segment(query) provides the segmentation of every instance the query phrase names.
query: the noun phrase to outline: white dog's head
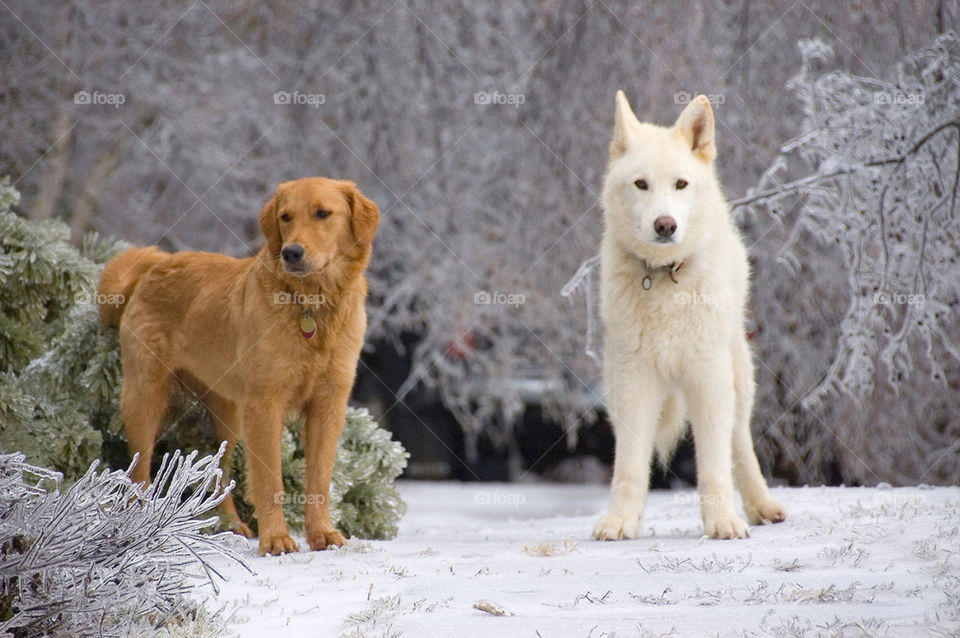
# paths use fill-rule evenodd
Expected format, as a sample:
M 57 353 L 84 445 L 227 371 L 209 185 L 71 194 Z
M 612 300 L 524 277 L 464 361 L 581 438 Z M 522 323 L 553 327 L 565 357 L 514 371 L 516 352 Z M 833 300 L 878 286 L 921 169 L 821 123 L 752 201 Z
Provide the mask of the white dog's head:
M 627 248 L 641 256 L 667 262 L 683 256 L 682 245 L 695 243 L 703 234 L 705 220 L 695 219 L 699 215 L 704 203 L 713 201 L 719 191 L 712 165 L 716 152 L 714 141 L 714 117 L 707 98 L 699 95 L 684 109 L 673 126 L 666 128 L 638 121 L 623 92 L 618 90 L 616 97 L 616 113 L 613 139 L 610 148 L 610 162 L 603 193 L 608 228 Z

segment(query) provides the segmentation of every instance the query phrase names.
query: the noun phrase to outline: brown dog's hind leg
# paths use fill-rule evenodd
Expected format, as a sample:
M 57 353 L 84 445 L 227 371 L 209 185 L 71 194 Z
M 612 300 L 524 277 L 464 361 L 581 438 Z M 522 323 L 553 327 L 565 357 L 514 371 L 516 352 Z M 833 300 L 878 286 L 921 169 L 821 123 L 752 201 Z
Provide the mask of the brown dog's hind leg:
M 121 408 L 130 455 L 139 454 L 139 459 L 131 474 L 132 480 L 136 483 L 150 484 L 150 468 L 156 437 L 168 407 L 172 386 L 172 373 L 158 360 L 150 354 L 142 352 L 141 348 L 122 347 L 124 373 L 122 382 L 121 399 Z
M 229 484 L 232 472 L 232 454 L 235 446 L 240 436 L 240 424 L 237 418 L 238 414 L 238 408 L 236 404 L 208 390 L 202 396 L 202 400 L 214 425 L 215 435 L 218 442 L 226 441 L 227 445 L 220 464 L 222 472 L 224 485 Z M 236 533 L 249 538 L 255 538 L 255 535 L 247 524 L 240 520 L 232 495 L 228 494 L 219 508 L 223 516 L 227 519 L 230 529 Z

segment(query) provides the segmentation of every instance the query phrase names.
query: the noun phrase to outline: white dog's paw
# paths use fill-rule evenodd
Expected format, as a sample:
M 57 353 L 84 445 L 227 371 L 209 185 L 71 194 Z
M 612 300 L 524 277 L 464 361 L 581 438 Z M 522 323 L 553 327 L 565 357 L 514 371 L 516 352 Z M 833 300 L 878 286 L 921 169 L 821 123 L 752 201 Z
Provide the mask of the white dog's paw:
M 745 505 L 745 510 L 748 520 L 751 525 L 759 525 L 765 522 L 778 523 L 783 522 L 786 518 L 786 512 L 782 505 L 775 501 L 769 498 L 754 504 Z
M 629 522 L 618 516 L 611 514 L 607 514 L 600 518 L 594 527 L 592 535 L 596 540 L 612 540 L 631 539 L 640 536 L 642 532 L 642 522 L 639 517 L 635 517 Z
M 726 515 L 704 520 L 704 533 L 711 538 L 722 539 L 745 538 L 749 536 L 749 527 L 741 518 L 735 515 Z

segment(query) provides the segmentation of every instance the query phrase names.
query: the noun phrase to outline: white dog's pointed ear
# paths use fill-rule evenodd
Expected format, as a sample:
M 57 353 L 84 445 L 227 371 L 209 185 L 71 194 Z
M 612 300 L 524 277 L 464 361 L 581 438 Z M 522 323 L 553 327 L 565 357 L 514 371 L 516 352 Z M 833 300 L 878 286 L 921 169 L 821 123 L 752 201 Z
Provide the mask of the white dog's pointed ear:
M 681 113 L 674 126 L 687 141 L 695 155 L 705 163 L 709 163 L 714 159 L 716 152 L 714 137 L 714 116 L 708 100 L 705 95 L 698 95 Z
M 610 147 L 610 151 L 611 159 L 615 159 L 623 155 L 626 151 L 628 147 L 632 131 L 640 124 L 622 90 L 618 90 L 616 94 L 616 107 L 614 131 L 613 138 Z

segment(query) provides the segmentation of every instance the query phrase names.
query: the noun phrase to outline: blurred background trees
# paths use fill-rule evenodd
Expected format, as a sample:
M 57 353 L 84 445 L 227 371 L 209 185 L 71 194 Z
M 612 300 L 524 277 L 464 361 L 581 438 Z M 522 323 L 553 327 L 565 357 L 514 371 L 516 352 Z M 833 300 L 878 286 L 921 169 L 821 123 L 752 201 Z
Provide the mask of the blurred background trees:
M 247 255 L 261 244 L 255 215 L 277 182 L 314 173 L 353 179 L 380 205 L 383 216 L 371 271 L 370 338 L 357 394 L 412 450 L 411 471 L 419 475 L 518 478 L 529 472 L 565 474 L 557 463 L 570 454 L 609 456 L 596 364 L 584 351 L 588 315 L 581 287 L 568 299 L 559 292 L 600 243 L 599 186 L 604 172 L 615 89 L 624 88 L 642 118 L 669 124 L 690 95 L 707 93 L 717 109 L 720 177 L 731 200 L 762 195 L 781 184 L 872 160 L 875 149 L 900 154 L 927 127 L 957 117 L 956 40 L 936 40 L 958 26 L 960 8 L 950 0 L 864 3 L 716 2 L 688 3 L 579 2 L 479 3 L 444 1 L 273 3 L 162 0 L 148 5 L 82 0 L 42 3 L 19 0 L 0 6 L 0 173 L 13 175 L 26 216 L 64 219 L 77 243 L 87 229 L 173 250 L 196 249 Z M 924 146 L 914 169 L 883 169 L 751 201 L 735 210 L 754 261 L 754 324 L 759 389 L 755 430 L 767 469 L 790 482 L 956 482 L 960 462 L 956 442 L 960 435 L 955 195 L 956 127 Z M 904 193 L 907 203 L 884 203 L 899 220 L 919 214 L 930 233 L 875 235 L 881 194 L 870 180 Z M 926 306 L 869 304 L 876 294 L 918 294 L 922 287 Z M 942 189 L 924 201 L 919 186 L 900 187 L 918 176 Z M 919 316 L 929 312 L 927 330 L 900 330 Z M 897 277 L 878 277 L 873 268 L 887 262 Z M 926 236 L 922 269 L 912 259 Z M 882 331 L 893 326 L 897 348 Z M 917 281 L 896 278 L 913 268 Z

